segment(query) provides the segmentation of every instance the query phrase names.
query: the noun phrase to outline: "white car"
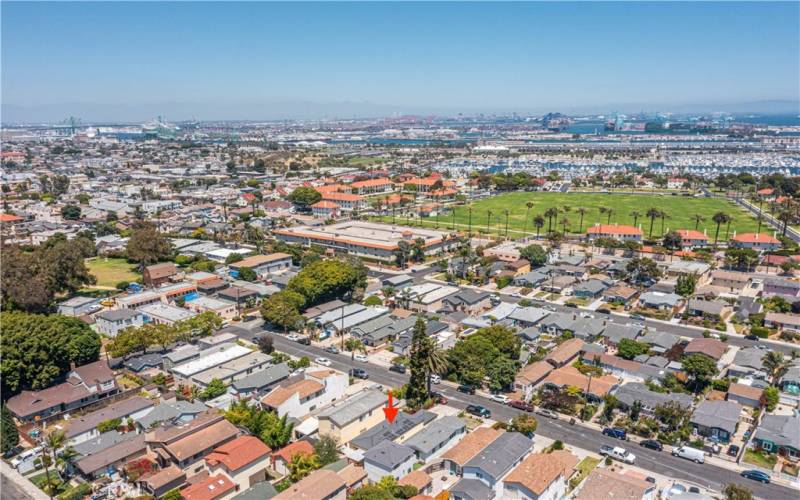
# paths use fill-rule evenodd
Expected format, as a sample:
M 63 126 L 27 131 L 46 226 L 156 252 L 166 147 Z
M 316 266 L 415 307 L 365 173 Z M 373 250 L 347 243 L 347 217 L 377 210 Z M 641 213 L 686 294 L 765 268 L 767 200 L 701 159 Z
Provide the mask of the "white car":
M 605 446 L 601 446 L 600 453 L 602 455 L 610 456 L 612 458 L 628 464 L 634 464 L 636 457 L 635 455 L 620 447 L 612 447 L 604 445 Z
M 363 354 L 355 354 L 353 358 L 357 361 L 363 362 L 367 362 L 368 360 L 367 356 Z
M 504 404 L 508 404 L 509 400 L 510 401 L 509 397 L 504 394 L 492 394 L 490 398 L 494 401 Z
M 315 363 L 328 367 L 331 366 L 331 362 L 328 358 L 322 357 L 318 357 L 315 359 Z
M 287 336 L 287 339 L 294 342 L 298 341 L 300 338 L 300 336 L 296 334 L 291 334 Z

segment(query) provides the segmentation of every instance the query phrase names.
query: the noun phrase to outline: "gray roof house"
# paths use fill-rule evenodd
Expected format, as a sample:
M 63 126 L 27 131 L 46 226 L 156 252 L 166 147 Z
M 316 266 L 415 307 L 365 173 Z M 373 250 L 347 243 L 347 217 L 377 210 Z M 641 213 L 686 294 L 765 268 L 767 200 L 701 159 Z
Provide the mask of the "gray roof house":
M 483 291 L 477 291 L 470 288 L 466 288 L 444 298 L 442 301 L 445 311 L 466 310 L 473 309 L 482 305 L 489 306 L 490 293 Z
M 426 461 L 438 454 L 441 451 L 448 449 L 465 435 L 466 431 L 466 427 L 464 421 L 455 416 L 445 416 L 435 421 L 420 431 L 404 442 L 405 445 L 410 447 L 415 450 L 418 459 Z
M 675 308 L 683 299 L 681 296 L 673 293 L 668 293 L 652 291 L 644 293 L 640 296 L 640 303 L 646 307 L 661 309 Z
M 705 316 L 720 317 L 727 308 L 729 307 L 727 303 L 713 300 L 711 301 L 696 299 L 689 299 L 686 310 L 687 314 L 695 316 Z
M 511 320 L 512 324 L 521 328 L 529 327 L 534 325 L 550 314 L 550 311 L 537 307 L 518 307 L 506 318 Z
M 391 441 L 382 441 L 364 454 L 364 467 L 370 481 L 376 482 L 385 476 L 393 476 L 398 480 L 411 472 L 416 459 L 414 450 L 408 446 L 397 444 Z
M 480 480 L 474 479 L 462 478 L 449 490 L 449 497 L 455 500 L 491 500 L 496 498 L 495 491 Z
M 552 313 L 539 322 L 540 330 L 553 334 L 559 334 L 565 331 L 572 331 L 572 327 L 575 321 L 574 314 L 564 313 Z
M 377 346 L 394 339 L 398 336 L 411 330 L 416 322 L 416 315 L 401 319 L 389 315 L 385 315 L 374 319 L 355 327 L 351 330 L 351 334 L 357 337 L 368 346 Z
M 229 388 L 229 392 L 245 397 L 254 395 L 259 396 L 264 394 L 279 382 L 287 378 L 291 372 L 289 365 L 285 362 L 270 366 L 262 370 L 253 373 L 241 379 L 234 381 Z
M 123 364 L 127 368 L 134 372 L 139 372 L 147 369 L 156 368 L 161 368 L 163 360 L 163 355 L 158 353 L 149 353 L 142 355 L 133 357 L 125 360 Z
M 750 377 L 766 379 L 767 375 L 764 369 L 762 360 L 766 351 L 752 347 L 740 349 L 736 354 L 731 365 L 728 368 L 728 376 L 733 376 L 741 378 Z
M 386 404 L 386 395 L 379 391 L 372 389 L 367 389 L 351 396 L 339 403 L 324 410 L 318 415 L 318 419 L 328 419 L 338 427 L 342 427 L 356 420 L 369 412 Z
M 575 336 L 586 341 L 591 341 L 601 334 L 605 330 L 606 325 L 604 320 L 596 318 L 586 318 L 582 317 L 574 321 L 571 328 Z
M 596 279 L 591 279 L 573 286 L 573 294 L 578 297 L 591 298 L 598 298 L 602 292 L 608 288 L 608 285 L 603 281 Z
M 693 413 L 689 423 L 702 435 L 723 442 L 728 442 L 733 434 L 735 434 L 742 408 L 739 404 L 731 401 L 714 401 L 704 400 L 697 407 Z
M 548 279 L 547 275 L 541 272 L 537 271 L 532 271 L 527 273 L 514 277 L 513 281 L 513 285 L 516 286 L 534 288 L 538 287 Z
M 399 412 L 394 421 L 390 423 L 385 419 L 378 424 L 362 433 L 358 436 L 350 441 L 351 446 L 365 450 L 369 450 L 384 441 L 394 441 L 399 439 L 407 434 L 417 427 L 423 426 L 436 419 L 436 414 L 426 411 L 419 411 L 413 414 L 403 412 Z
M 656 407 L 669 401 L 677 401 L 683 408 L 691 408 L 693 401 L 692 395 L 681 393 L 675 393 L 669 394 L 650 391 L 645 384 L 636 382 L 631 382 L 620 387 L 615 394 L 624 411 L 628 409 L 638 400 L 642 405 L 642 410 L 652 415 Z
M 190 421 L 200 414 L 208 410 L 208 407 L 200 401 L 190 402 L 181 400 L 170 402 L 163 402 L 155 407 L 152 411 L 137 421 L 137 425 L 143 430 L 147 430 L 152 427 L 161 423 L 167 423 L 182 424 Z
M 498 498 L 503 498 L 502 487 L 503 489 L 502 479 L 532 451 L 534 442 L 519 432 L 506 432 L 498 437 L 464 465 L 462 475 L 463 479 L 479 479 L 497 493 Z
M 609 345 L 616 345 L 623 339 L 635 340 L 642 332 L 644 327 L 635 324 L 625 325 L 614 323 L 609 323 L 606 327 L 602 335 L 605 341 Z
M 800 415 L 795 414 L 793 415 L 765 415 L 754 436 L 754 440 L 759 447 L 769 452 L 776 452 L 782 455 L 787 455 L 795 459 L 800 458 Z
M 680 337 L 676 335 L 664 332 L 661 332 L 653 330 L 649 330 L 636 341 L 648 343 L 655 352 L 665 352 L 672 348 L 673 346 L 681 341 Z
M 139 396 L 134 396 L 117 402 L 82 416 L 70 419 L 67 424 L 65 434 L 69 444 L 77 444 L 99 436 L 98 425 L 103 422 L 119 418 L 123 422 L 129 418 L 136 420 L 143 417 L 153 410 L 154 404 L 150 399 Z

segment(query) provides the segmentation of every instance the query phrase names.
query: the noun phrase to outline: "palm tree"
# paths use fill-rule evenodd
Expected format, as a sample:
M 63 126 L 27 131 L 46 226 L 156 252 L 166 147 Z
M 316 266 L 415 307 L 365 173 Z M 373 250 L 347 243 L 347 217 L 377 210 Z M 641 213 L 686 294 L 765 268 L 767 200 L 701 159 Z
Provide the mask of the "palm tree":
M 784 375 L 788 368 L 788 364 L 785 359 L 783 353 L 776 351 L 767 351 L 765 355 L 762 358 L 762 363 L 769 375 L 774 385 L 778 379 Z
M 345 341 L 344 346 L 346 350 L 351 352 L 351 360 L 353 362 L 356 351 L 366 354 L 367 350 L 363 343 L 359 340 L 355 338 L 351 337 Z
M 486 229 L 488 234 L 490 230 L 491 219 L 493 214 L 491 210 L 488 210 L 487 213 L 487 224 Z
M 543 215 L 536 215 L 533 220 L 534 225 L 536 229 L 536 238 L 538 241 L 539 237 L 540 231 L 543 227 L 544 225 L 544 217 L 541 216 Z
M 715 224 L 716 222 L 716 228 L 714 242 L 714 247 L 717 248 L 718 238 L 719 232 L 721 224 L 728 222 L 730 217 L 725 213 L 723 212 L 718 212 L 713 215 L 712 219 Z
M 639 218 L 640 218 L 642 214 L 638 211 L 632 211 L 630 214 L 633 218 L 634 219 L 633 226 L 636 226 Z
M 586 208 L 580 207 L 576 209 L 576 211 L 580 216 L 579 229 L 578 233 L 582 233 L 582 225 L 584 217 L 587 212 Z
M 429 395 L 431 392 L 431 375 L 435 374 L 440 375 L 447 372 L 449 368 L 449 361 L 447 358 L 445 351 L 436 347 L 432 338 L 430 336 L 427 340 L 429 343 L 428 349 L 424 350 L 429 354 L 426 358 L 422 360 L 423 368 L 426 374 L 427 382 L 427 391 Z
M 612 216 L 615 212 L 615 210 L 611 208 L 607 208 L 605 211 L 607 215 L 607 224 L 610 224 L 610 221 Z
M 471 234 L 472 218 L 473 208 L 471 207 L 472 206 L 468 207 L 468 233 L 471 238 Z
M 564 217 L 560 222 L 560 223 L 562 226 L 563 231 L 562 231 L 565 236 L 566 234 L 566 226 L 570 224 L 570 222 L 568 218 Z
M 646 213 L 646 215 L 650 220 L 649 236 L 647 237 L 652 237 L 652 233 L 653 229 L 654 221 L 656 218 L 660 217 L 660 212 L 658 209 L 654 208 L 650 208 Z
M 666 219 L 671 217 L 665 212 L 663 211 L 660 212 L 661 224 L 661 234 L 662 238 L 664 234 L 664 224 Z
M 505 239 L 508 239 L 508 232 L 509 214 L 509 210 L 507 209 L 504 210 L 505 220 Z
M 526 211 L 524 227 L 524 233 L 527 233 L 527 228 L 529 216 L 530 211 L 534 205 L 535 204 L 531 201 L 527 201 L 525 205 L 526 207 Z
M 59 449 L 63 447 L 66 441 L 65 431 L 61 430 L 56 430 L 46 435 L 42 443 L 42 455 L 41 460 L 45 469 L 47 488 L 47 493 L 51 499 L 55 488 L 52 477 L 50 474 L 50 466 L 54 466 L 59 477 L 61 477 L 57 467 L 58 455 Z
M 690 218 L 695 221 L 695 230 L 698 230 L 699 224 L 700 223 L 704 221 L 705 221 L 705 217 L 699 214 L 696 214 Z
M 554 207 L 553 207 L 546 210 L 544 215 L 548 218 L 548 232 L 552 232 L 552 222 L 553 218 L 558 216 L 558 210 Z

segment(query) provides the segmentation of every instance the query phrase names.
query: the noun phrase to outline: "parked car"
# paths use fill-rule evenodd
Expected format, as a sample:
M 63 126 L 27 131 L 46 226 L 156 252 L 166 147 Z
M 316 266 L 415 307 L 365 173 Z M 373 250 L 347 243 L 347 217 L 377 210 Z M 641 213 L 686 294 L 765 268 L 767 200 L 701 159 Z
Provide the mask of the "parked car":
M 648 475 L 645 479 L 645 481 L 655 484 L 656 482 L 656 481 L 655 477 L 649 476 Z
M 701 450 L 693 448 L 686 446 L 682 446 L 672 451 L 672 455 L 691 460 L 698 464 L 704 463 L 705 457 L 705 453 Z
M 366 355 L 362 354 L 355 354 L 354 357 L 355 360 L 361 362 L 368 362 L 368 359 Z
M 741 472 L 741 476 L 750 479 L 764 483 L 770 483 L 771 480 L 768 474 L 762 471 L 758 470 L 746 470 Z
M 534 406 L 521 400 L 513 400 L 508 403 L 511 407 L 528 412 L 532 412 L 536 409 Z
M 688 490 L 689 493 L 701 494 L 699 487 L 695 486 L 690 486 Z
M 331 362 L 328 358 L 322 357 L 318 357 L 314 359 L 316 363 L 327 367 L 331 366 Z
M 475 416 L 486 418 L 490 418 L 491 414 L 490 410 L 482 406 L 478 405 L 468 405 L 466 408 L 466 412 Z
M 447 404 L 448 401 L 446 397 L 440 393 L 436 392 L 431 392 L 431 398 L 436 402 L 440 404 Z
M 363 379 L 367 379 L 369 376 L 365 369 L 359 368 L 352 368 L 350 371 L 350 375 L 351 375 L 356 378 Z
M 640 445 L 646 448 L 648 448 L 656 451 L 660 451 L 664 450 L 662 445 L 659 441 L 650 439 L 647 439 L 640 442 Z
M 476 390 L 475 391 L 475 387 L 468 385 L 461 385 L 456 389 L 460 392 L 467 394 L 474 395 Z
M 431 374 L 430 377 L 431 384 L 432 384 L 436 385 L 441 383 L 441 378 L 440 376 L 436 374 Z
M 491 399 L 496 402 L 498 402 L 502 404 L 507 404 L 510 400 L 507 395 L 503 394 L 492 394 L 490 398 Z
M 604 428 L 601 434 L 608 436 L 618 439 L 624 440 L 628 440 L 627 433 L 625 429 L 617 428 Z
M 287 336 L 287 340 L 296 342 L 297 341 L 300 339 L 300 336 L 296 334 L 290 334 Z
M 727 451 L 727 455 L 734 457 L 738 456 L 739 450 L 740 452 L 740 447 L 737 445 L 730 445 Z
M 633 464 L 636 458 L 635 455 L 620 447 L 614 447 L 606 445 L 602 445 L 599 451 L 600 455 L 608 456 L 612 458 L 629 464 Z
M 552 410 L 539 407 L 534 411 L 538 414 L 549 418 L 555 419 L 559 419 L 558 413 Z
M 301 337 L 296 341 L 300 344 L 305 345 L 311 345 L 311 339 L 308 337 Z
M 391 371 L 399 373 L 406 373 L 406 366 L 404 365 L 396 364 L 392 364 L 389 369 Z
M 339 348 L 338 348 L 335 346 L 329 346 L 322 349 L 326 352 L 333 354 L 339 354 L 340 352 Z
M 755 342 L 759 341 L 759 337 L 757 335 L 753 334 L 749 334 L 744 336 L 744 338 L 748 340 L 757 341 Z

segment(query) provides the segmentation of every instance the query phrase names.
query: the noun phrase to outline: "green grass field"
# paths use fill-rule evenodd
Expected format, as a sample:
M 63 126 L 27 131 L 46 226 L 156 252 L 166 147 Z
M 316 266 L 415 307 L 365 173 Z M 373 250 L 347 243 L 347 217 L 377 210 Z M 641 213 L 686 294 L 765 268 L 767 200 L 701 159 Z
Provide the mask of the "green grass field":
M 650 220 L 645 215 L 649 208 L 655 208 L 666 213 L 667 217 L 664 221 L 664 231 L 683 229 L 694 229 L 696 224 L 692 217 L 697 213 L 705 218 L 697 227 L 700 232 L 706 230 L 709 237 L 713 239 L 716 225 L 711 219 L 716 212 L 724 212 L 732 217 L 730 233 L 754 232 L 757 227 L 757 220 L 740 208 L 725 199 L 678 196 L 572 193 L 514 192 L 477 201 L 469 205 L 455 207 L 455 230 L 467 230 L 469 226 L 469 208 L 472 207 L 472 232 L 479 233 L 505 234 L 505 210 L 509 211 L 508 225 L 510 238 L 524 235 L 527 202 L 533 202 L 527 226 L 527 233 L 534 234 L 533 218 L 551 208 L 562 210 L 569 206 L 568 211 L 560 213 L 553 221 L 554 227 L 558 223 L 557 231 L 562 231 L 561 221 L 568 218 L 567 231 L 572 233 L 585 232 L 588 227 L 597 223 L 607 223 L 609 214 L 600 212 L 601 207 L 612 210 L 611 223 L 633 225 L 634 217 L 630 214 L 636 210 L 641 214 L 636 223 L 648 238 L 650 231 Z M 453 217 L 449 214 L 442 214 L 439 219 L 439 228 L 448 229 L 452 228 Z M 662 234 L 662 221 L 658 217 L 654 222 L 652 236 L 656 237 Z M 436 227 L 436 217 L 413 221 L 428 227 Z M 576 210 L 582 207 L 586 210 L 582 226 L 579 227 L 581 215 Z M 396 224 L 406 224 L 406 218 L 398 214 L 396 218 Z M 720 229 L 720 240 L 724 239 L 726 228 L 724 224 Z M 492 211 L 491 224 L 487 231 L 488 210 Z M 543 235 L 547 230 L 547 217 L 541 231 Z M 384 216 L 382 221 L 391 221 L 391 216 Z
M 127 260 L 119 258 L 113 258 L 95 257 L 97 258 L 87 259 L 86 264 L 90 272 L 96 277 L 97 281 L 96 286 L 101 287 L 115 287 L 118 282 L 125 281 L 134 282 L 142 276 L 136 269 L 136 265 L 128 263 Z

